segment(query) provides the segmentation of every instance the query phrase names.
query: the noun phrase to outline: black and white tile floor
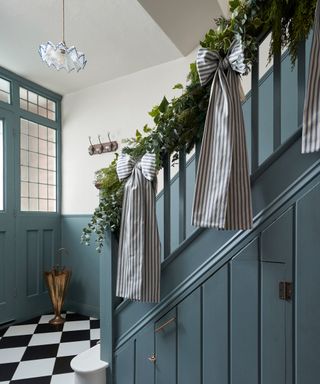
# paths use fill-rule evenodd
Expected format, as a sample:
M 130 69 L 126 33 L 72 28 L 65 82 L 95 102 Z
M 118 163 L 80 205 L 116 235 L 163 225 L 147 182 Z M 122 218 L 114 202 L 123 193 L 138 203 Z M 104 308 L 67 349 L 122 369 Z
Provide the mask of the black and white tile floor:
M 66 321 L 63 325 L 55 327 L 47 323 L 53 315 L 44 315 L 22 323 L 4 329 L 0 329 L 0 384 L 72 384 L 74 374 L 70 366 L 70 362 L 74 356 L 86 350 L 95 345 L 100 338 L 100 323 L 97 319 L 73 313 L 67 312 L 64 316 L 66 317 Z

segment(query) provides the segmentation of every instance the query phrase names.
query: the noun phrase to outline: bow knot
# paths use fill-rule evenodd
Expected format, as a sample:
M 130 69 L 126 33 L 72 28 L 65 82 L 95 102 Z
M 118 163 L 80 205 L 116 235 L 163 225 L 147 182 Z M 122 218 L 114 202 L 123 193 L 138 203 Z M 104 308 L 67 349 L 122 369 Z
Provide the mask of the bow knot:
M 214 74 L 218 69 L 224 71 L 231 69 L 241 74 L 244 74 L 246 70 L 246 66 L 244 62 L 244 56 L 242 43 L 238 40 L 234 40 L 229 49 L 227 54 L 223 59 L 217 51 L 211 51 L 205 48 L 200 48 L 198 52 L 196 63 L 201 85 L 205 85 L 213 78 Z
M 225 71 L 229 68 L 230 64 L 228 58 L 228 57 L 223 58 L 225 59 L 220 59 L 219 62 L 219 68 L 220 68 L 224 71 Z
M 132 173 L 134 168 L 140 168 L 144 176 L 147 180 L 152 181 L 156 176 L 156 162 L 155 155 L 150 153 L 146 153 L 139 161 L 134 161 L 130 155 L 122 154 L 119 158 L 117 164 L 117 172 L 119 180 L 123 180 L 129 177 Z

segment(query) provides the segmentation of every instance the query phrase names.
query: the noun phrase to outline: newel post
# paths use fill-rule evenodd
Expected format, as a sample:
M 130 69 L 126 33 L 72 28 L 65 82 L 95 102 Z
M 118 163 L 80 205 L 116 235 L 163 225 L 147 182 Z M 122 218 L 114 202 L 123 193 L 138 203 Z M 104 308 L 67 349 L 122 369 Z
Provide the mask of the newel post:
M 109 231 L 107 231 L 105 237 L 105 243 L 100 258 L 100 317 L 101 339 L 101 359 L 109 363 L 109 367 L 107 370 L 107 384 L 113 384 L 114 352 L 114 324 L 115 292 L 116 270 L 117 251 L 118 243 L 115 236 Z

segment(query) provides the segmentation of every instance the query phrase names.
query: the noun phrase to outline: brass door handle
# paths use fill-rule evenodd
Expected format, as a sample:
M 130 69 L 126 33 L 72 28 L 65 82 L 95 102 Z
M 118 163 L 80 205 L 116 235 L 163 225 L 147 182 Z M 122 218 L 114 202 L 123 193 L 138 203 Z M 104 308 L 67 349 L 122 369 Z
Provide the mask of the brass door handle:
M 158 332 L 162 330 L 168 325 L 177 319 L 174 317 L 173 317 L 157 328 L 156 327 L 155 332 Z
M 154 353 L 149 357 L 148 356 L 148 360 L 153 363 L 157 362 L 156 361 L 156 357 Z

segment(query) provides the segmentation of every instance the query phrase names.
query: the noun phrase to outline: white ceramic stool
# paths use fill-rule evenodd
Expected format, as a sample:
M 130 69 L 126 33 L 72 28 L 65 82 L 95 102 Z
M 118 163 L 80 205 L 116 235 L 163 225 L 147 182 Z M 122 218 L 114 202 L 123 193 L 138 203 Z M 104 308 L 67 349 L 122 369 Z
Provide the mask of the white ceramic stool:
M 100 360 L 100 344 L 98 344 L 88 350 L 83 352 L 76 356 L 72 359 L 70 364 L 75 373 L 74 380 L 74 384 L 106 384 L 106 370 L 110 364 Z

